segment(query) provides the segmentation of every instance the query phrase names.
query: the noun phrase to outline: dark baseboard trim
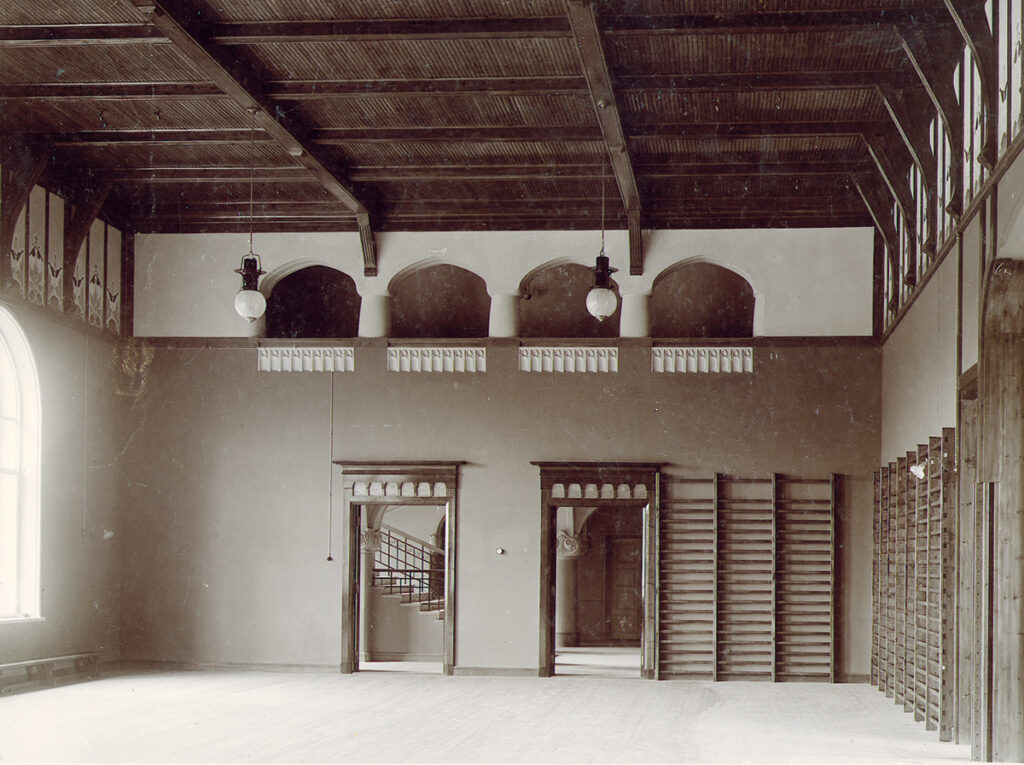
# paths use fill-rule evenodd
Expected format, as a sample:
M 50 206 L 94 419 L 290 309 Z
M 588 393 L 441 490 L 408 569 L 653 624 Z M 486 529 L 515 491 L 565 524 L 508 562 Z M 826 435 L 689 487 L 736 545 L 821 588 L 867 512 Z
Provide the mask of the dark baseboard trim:
M 361 653 L 359 658 L 360 662 L 436 662 L 439 666 L 442 662 L 442 654 L 420 654 L 396 652 L 382 652 L 378 651 L 365 654 Z
M 483 667 L 454 667 L 454 676 L 477 677 L 491 676 L 502 677 L 537 677 L 537 669 L 519 668 Z

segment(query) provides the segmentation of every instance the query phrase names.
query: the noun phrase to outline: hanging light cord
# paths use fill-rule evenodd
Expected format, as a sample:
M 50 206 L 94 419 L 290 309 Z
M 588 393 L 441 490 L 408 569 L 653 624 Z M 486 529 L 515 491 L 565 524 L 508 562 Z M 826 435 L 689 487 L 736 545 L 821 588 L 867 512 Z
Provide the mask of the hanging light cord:
M 332 551 L 333 531 L 333 477 L 334 473 L 333 450 L 334 426 L 334 390 L 335 376 L 332 370 L 330 381 L 329 424 L 329 462 L 330 474 L 329 487 L 328 550 L 327 561 L 332 563 L 333 559 Z
M 250 108 L 249 111 L 251 117 L 250 132 L 250 199 L 249 222 L 249 233 L 250 255 L 253 255 L 253 230 L 254 208 L 254 186 L 255 164 L 256 159 L 255 152 L 255 134 L 256 112 L 256 108 Z
M 605 250 L 605 174 L 604 165 L 602 162 L 602 169 L 601 184 L 602 188 L 601 195 L 601 245 L 600 254 L 604 256 Z

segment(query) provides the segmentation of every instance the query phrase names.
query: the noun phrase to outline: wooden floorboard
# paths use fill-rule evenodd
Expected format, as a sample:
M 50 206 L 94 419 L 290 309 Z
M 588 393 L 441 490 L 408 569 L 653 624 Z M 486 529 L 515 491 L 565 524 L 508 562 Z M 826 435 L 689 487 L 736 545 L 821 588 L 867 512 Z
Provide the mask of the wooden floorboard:
M 366 672 L 352 675 L 247 671 L 139 672 L 9 697 L 0 702 L 0 760 L 7 762 L 731 762 L 968 762 L 970 748 L 940 742 L 870 685 L 850 685 L 686 682 L 594 677 L 514 678 Z

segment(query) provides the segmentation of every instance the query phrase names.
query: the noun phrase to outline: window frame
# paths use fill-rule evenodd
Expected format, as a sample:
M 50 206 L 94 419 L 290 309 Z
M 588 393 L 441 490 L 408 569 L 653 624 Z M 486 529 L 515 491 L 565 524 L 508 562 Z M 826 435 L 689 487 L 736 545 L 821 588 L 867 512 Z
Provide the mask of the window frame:
M 20 325 L 10 310 L 0 304 L 0 351 L 9 358 L 10 363 L 0 365 L 0 374 L 12 374 L 16 415 L 3 417 L 16 422 L 17 459 L 12 461 L 17 467 L 0 467 L 0 472 L 16 476 L 17 507 L 13 510 L 16 535 L 13 544 L 0 539 L 0 544 L 13 547 L 15 577 L 13 582 L 0 582 L 0 587 L 8 588 L 6 592 L 0 592 L 0 605 L 7 601 L 14 608 L 0 612 L 0 624 L 43 620 L 41 608 L 41 409 L 39 379 L 35 362 L 29 343 Z

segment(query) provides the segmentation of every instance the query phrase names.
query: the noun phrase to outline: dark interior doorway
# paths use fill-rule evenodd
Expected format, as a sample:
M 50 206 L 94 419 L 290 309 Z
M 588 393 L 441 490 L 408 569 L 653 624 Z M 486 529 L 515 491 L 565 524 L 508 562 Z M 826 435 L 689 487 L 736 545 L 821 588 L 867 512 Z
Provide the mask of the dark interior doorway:
M 559 508 L 559 541 L 556 565 L 556 642 L 555 675 L 640 676 L 644 613 L 643 606 L 643 508 L 606 506 L 593 508 Z M 582 519 L 581 524 L 569 556 L 562 536 Z

